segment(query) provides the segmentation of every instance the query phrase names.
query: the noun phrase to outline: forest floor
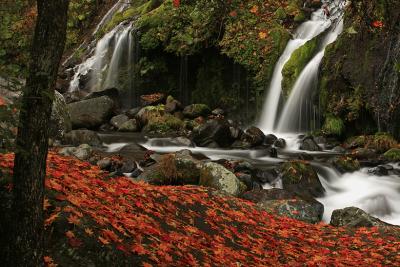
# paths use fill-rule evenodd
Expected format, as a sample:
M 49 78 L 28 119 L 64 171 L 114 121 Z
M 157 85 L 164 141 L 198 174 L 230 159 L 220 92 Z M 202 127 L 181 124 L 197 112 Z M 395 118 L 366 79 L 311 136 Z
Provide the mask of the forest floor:
M 140 182 L 135 182 L 124 177 L 111 178 L 97 167 L 73 158 L 59 156 L 51 151 L 48 157 L 45 207 L 46 242 L 47 250 L 45 260 L 47 266 L 282 266 L 400 266 L 400 232 L 395 228 L 338 228 L 322 223 L 314 225 L 270 214 L 260 209 L 253 203 L 226 195 L 212 189 L 196 186 L 154 186 Z M 12 185 L 10 181 L 13 164 L 13 154 L 0 154 L 0 198 L 11 195 Z

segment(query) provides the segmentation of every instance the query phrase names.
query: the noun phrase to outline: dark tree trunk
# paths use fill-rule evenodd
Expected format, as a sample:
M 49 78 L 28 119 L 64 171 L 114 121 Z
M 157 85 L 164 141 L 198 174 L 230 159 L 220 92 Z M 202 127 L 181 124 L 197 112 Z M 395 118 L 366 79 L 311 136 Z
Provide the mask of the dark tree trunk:
M 13 211 L 10 261 L 12 266 L 43 266 L 44 241 L 43 237 L 44 227 L 43 209 L 44 193 L 44 181 L 46 169 L 46 161 L 48 149 L 48 127 L 51 114 L 55 83 L 58 69 L 64 48 L 66 36 L 67 14 L 69 0 L 37 0 L 38 14 L 29 65 L 29 71 L 23 96 L 16 145 L 16 152 L 14 170 Z

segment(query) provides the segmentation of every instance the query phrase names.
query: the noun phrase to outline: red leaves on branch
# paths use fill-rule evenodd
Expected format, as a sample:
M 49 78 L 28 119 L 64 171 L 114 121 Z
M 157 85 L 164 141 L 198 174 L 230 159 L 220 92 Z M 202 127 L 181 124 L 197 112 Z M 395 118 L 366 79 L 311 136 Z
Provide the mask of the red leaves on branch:
M 178 8 L 180 5 L 180 0 L 173 0 L 173 3 L 174 7 Z
M 382 21 L 373 21 L 372 24 L 373 27 L 378 28 L 383 28 L 384 24 Z
M 301 263 L 310 266 L 339 266 L 343 265 L 374 266 L 384 265 L 391 266 L 400 266 L 400 234 L 375 228 L 363 228 L 355 229 L 335 228 L 325 224 L 312 225 L 291 219 L 272 215 L 258 209 L 252 203 L 227 196 L 214 196 L 211 189 L 196 186 L 164 187 L 154 186 L 141 182 L 134 182 L 124 177 L 107 179 L 107 175 L 97 167 L 71 158 L 65 158 L 49 152 L 46 186 L 52 193 L 47 195 L 48 201 L 45 224 L 47 230 L 62 226 L 68 228 L 63 236 L 69 246 L 75 249 L 86 250 L 95 244 L 104 249 L 119 251 L 120 257 L 133 257 L 140 260 L 144 266 L 172 265 L 177 266 L 239 266 L 297 266 Z M 0 166 L 6 174 L 11 170 L 13 158 L 12 154 L 0 155 Z M 54 264 L 50 257 L 45 259 L 47 265 Z

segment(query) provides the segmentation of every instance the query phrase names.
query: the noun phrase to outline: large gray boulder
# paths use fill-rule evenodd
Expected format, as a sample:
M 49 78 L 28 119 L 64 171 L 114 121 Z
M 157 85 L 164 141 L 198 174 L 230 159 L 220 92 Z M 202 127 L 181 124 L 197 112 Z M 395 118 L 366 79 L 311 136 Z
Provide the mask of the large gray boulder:
M 114 101 L 107 96 L 101 96 L 101 97 L 85 100 L 68 104 L 68 108 L 71 118 L 72 126 L 74 129 L 79 128 L 95 128 L 100 126 L 109 120 L 113 113 L 114 105 Z
M 58 138 L 62 138 L 65 134 L 65 133 L 69 132 L 72 128 L 71 120 L 67 104 L 62 94 L 61 94 L 57 91 L 55 91 L 55 95 L 52 108 L 51 120 L 50 121 L 50 136 L 53 137 Z
M 200 180 L 199 185 L 210 187 L 220 190 L 232 195 L 237 196 L 241 194 L 242 192 L 246 191 L 245 185 L 241 182 L 239 180 L 234 174 L 221 165 L 213 162 L 210 162 L 203 164 L 200 173 Z
M 227 147 L 231 146 L 234 141 L 234 139 L 231 134 L 230 126 L 228 122 L 224 120 L 210 120 L 204 124 L 194 131 L 193 136 L 193 141 L 197 146 L 204 147 Z
M 330 224 L 334 226 L 340 226 L 359 227 L 390 226 L 390 225 L 370 215 L 364 211 L 356 207 L 349 207 L 342 209 L 334 210 L 332 214 Z
M 88 130 L 73 130 L 64 135 L 63 142 L 64 144 L 78 146 L 81 144 L 88 144 L 92 146 L 101 146 L 102 142 L 99 136 L 96 132 Z
M 122 125 L 129 120 L 129 118 L 128 116 L 124 114 L 120 114 L 120 115 L 115 116 L 111 118 L 110 123 L 113 126 L 117 129 L 119 129 L 121 126 Z

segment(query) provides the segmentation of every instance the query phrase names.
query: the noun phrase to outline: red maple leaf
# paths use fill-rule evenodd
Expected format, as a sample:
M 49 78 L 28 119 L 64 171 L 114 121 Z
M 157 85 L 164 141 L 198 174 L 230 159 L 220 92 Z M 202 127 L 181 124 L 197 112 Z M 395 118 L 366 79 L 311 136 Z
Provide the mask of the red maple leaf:
M 173 3 L 174 7 L 178 8 L 180 5 L 180 0 L 173 0 Z

